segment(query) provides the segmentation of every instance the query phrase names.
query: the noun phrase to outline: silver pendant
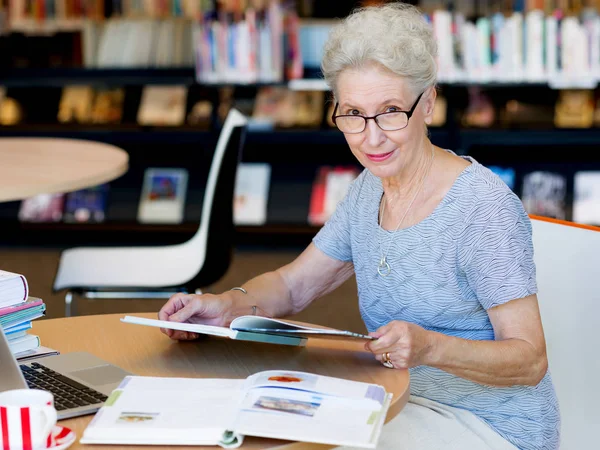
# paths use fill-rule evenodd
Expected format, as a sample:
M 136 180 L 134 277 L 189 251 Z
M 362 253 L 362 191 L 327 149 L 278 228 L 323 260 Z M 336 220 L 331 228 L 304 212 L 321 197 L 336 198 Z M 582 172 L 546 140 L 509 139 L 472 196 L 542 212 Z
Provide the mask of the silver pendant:
M 391 268 L 387 261 L 385 257 L 382 257 L 379 263 L 377 270 L 380 276 L 384 277 L 388 276 L 391 272 Z

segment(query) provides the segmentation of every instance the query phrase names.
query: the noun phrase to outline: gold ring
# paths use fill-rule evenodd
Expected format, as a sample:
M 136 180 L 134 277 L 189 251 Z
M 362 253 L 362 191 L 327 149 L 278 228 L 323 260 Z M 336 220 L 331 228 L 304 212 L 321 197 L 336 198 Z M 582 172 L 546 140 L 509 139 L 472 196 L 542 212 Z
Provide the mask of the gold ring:
M 390 358 L 389 352 L 385 352 L 387 353 L 383 353 L 382 358 L 382 363 L 385 367 L 394 369 L 394 366 Z

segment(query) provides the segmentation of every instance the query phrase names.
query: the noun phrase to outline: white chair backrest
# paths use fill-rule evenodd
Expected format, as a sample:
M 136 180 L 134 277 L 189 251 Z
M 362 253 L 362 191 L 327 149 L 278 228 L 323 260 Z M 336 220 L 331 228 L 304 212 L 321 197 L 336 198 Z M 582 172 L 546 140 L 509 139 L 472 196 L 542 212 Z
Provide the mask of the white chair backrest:
M 197 244 L 202 242 L 202 248 L 206 248 L 205 242 L 208 235 L 208 229 L 217 182 L 222 161 L 234 128 L 245 126 L 249 120 L 245 116 L 238 111 L 232 108 L 229 112 L 220 133 L 212 160 L 205 191 L 201 215 L 200 225 L 197 231 L 191 240 Z
M 534 258 L 537 270 L 538 296 L 547 345 L 549 364 L 559 402 L 562 422 L 561 431 L 561 449 L 572 450 L 594 448 L 598 445 L 595 428 L 600 422 L 600 230 L 533 217 L 532 221 L 533 231 Z
M 215 192 L 223 159 L 235 128 L 246 126 L 247 118 L 237 110 L 231 109 L 228 114 L 220 133 L 213 156 L 209 172 L 204 195 L 199 227 L 192 238 L 180 244 L 171 245 L 167 247 L 172 251 L 171 255 L 174 260 L 172 264 L 168 264 L 169 268 L 174 273 L 167 276 L 171 280 L 176 280 L 178 284 L 186 284 L 196 276 L 204 265 L 207 255 L 208 237 L 211 214 L 215 197 Z

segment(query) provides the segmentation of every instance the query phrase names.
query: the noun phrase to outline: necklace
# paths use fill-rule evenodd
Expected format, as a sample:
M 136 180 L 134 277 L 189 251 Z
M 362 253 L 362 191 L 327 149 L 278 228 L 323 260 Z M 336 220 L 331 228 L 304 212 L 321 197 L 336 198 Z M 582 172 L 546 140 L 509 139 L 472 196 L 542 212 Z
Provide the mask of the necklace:
M 394 231 L 389 237 L 386 252 L 381 254 L 381 256 L 377 270 L 380 276 L 385 277 L 391 273 L 391 267 L 387 260 L 387 255 L 390 248 L 393 235 L 397 232 L 406 217 L 418 195 L 421 191 L 431 168 L 435 157 L 434 147 L 431 143 L 432 156 L 427 170 L 423 178 L 419 187 L 412 198 L 406 210 Z M 384 202 L 381 209 L 381 214 L 379 220 L 379 226 L 382 227 L 386 201 Z M 383 249 L 380 242 L 381 251 Z

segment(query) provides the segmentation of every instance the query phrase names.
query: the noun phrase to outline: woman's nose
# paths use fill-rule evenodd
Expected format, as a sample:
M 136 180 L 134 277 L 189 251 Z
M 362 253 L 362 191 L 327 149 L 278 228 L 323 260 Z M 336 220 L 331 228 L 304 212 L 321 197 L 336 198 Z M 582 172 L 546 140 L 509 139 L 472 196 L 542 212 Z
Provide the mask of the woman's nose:
M 377 124 L 374 119 L 372 119 L 367 121 L 366 127 L 364 132 L 366 135 L 366 140 L 370 147 L 374 148 L 379 146 L 383 144 L 386 139 L 386 135 Z

